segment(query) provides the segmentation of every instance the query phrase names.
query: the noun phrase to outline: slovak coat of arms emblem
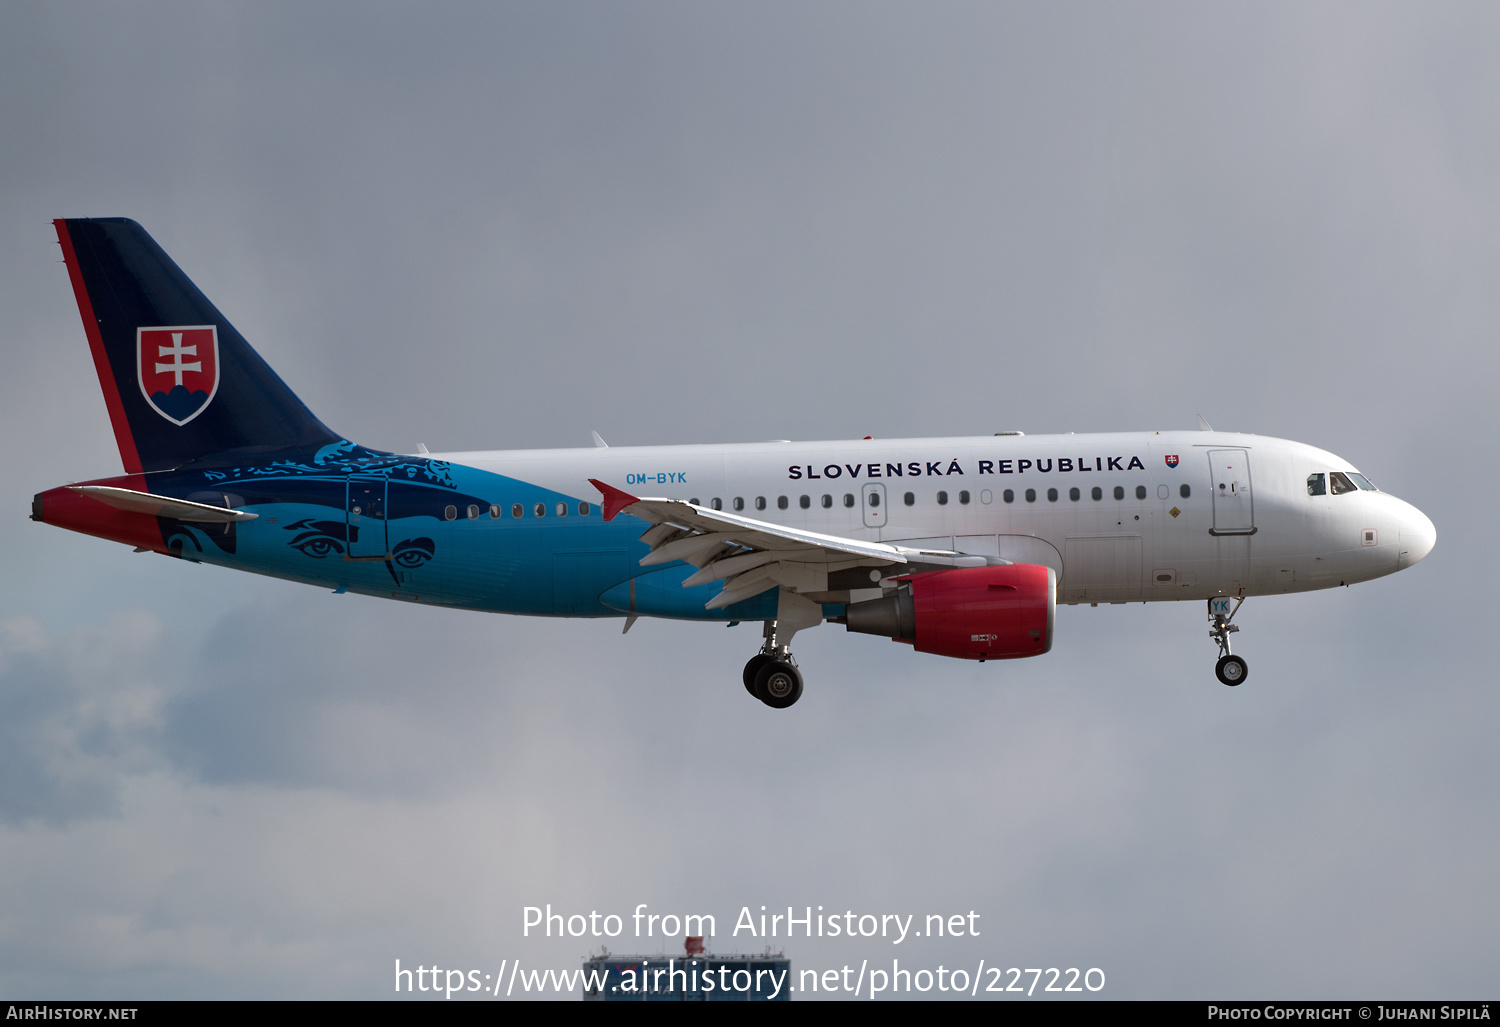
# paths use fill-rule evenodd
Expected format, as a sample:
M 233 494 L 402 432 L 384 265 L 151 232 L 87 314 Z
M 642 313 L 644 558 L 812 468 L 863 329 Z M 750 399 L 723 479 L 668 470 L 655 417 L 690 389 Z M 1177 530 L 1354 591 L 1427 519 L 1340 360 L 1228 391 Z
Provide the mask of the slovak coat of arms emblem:
M 1176 468 L 1179 463 L 1179 456 L 1175 454 L 1167 455 L 1165 457 L 1166 466 Z
M 219 365 L 216 325 L 137 328 L 137 370 L 140 389 L 148 404 L 164 418 L 180 426 L 194 419 L 212 402 L 219 384 Z

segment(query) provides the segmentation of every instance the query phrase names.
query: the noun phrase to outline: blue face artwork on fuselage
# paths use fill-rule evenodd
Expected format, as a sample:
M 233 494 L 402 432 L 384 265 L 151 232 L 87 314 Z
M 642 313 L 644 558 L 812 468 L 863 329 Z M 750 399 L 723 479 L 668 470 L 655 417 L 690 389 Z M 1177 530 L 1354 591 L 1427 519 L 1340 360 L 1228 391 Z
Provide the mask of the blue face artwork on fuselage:
M 192 500 L 241 509 L 283 503 L 329 508 L 335 518 L 304 517 L 285 528 L 297 533 L 287 544 L 313 560 L 345 556 L 358 543 L 360 526 L 349 524 L 346 503 L 351 478 L 385 481 L 385 519 L 368 524 L 373 530 L 410 517 L 430 517 L 440 522 L 456 518 L 449 514 L 475 506 L 488 511 L 489 501 L 458 492 L 450 462 L 371 451 L 346 440 L 323 448 L 312 457 L 275 460 L 265 464 L 189 472 L 183 484 L 201 490 L 204 483 L 214 486 L 214 492 L 193 491 Z M 236 524 L 185 523 L 169 518 L 159 518 L 168 551 L 189 558 L 204 552 L 204 540 L 210 541 L 222 552 L 232 557 L 237 550 Z M 397 541 L 386 552 L 382 540 L 374 539 L 375 553 L 389 556 L 383 561 L 393 580 L 400 581 L 397 569 L 412 571 L 433 559 L 437 548 L 434 539 L 423 534 Z M 178 490 L 169 487 L 159 490 L 169 494 Z
M 559 611 L 554 550 L 564 550 L 567 613 L 611 614 L 596 597 L 630 576 L 632 562 L 625 557 L 640 529 L 628 517 L 606 525 L 595 505 L 525 481 L 440 460 L 376 452 L 341 442 L 314 454 L 266 454 L 261 463 L 187 468 L 150 476 L 151 492 L 254 513 L 259 518 L 225 525 L 160 521 L 168 552 L 188 560 L 224 564 L 305 583 L 502 612 L 549 614 Z M 594 550 L 606 554 L 601 560 L 586 559 Z
M 339 521 L 303 519 L 285 526 L 284 530 L 298 532 L 287 544 L 314 559 L 323 559 L 330 556 L 343 556 L 347 551 L 349 543 L 357 541 L 359 528 Z M 392 546 L 389 559 L 382 561 L 396 584 L 402 584 L 395 568 L 412 571 L 434 558 L 436 545 L 432 539 L 424 537 L 405 539 Z
M 292 547 L 315 559 L 321 559 L 331 555 L 343 555 L 347 550 L 350 531 L 348 524 L 342 521 L 304 519 L 285 526 L 284 530 L 300 532 L 288 544 Z M 356 526 L 351 530 L 356 540 L 359 530 Z

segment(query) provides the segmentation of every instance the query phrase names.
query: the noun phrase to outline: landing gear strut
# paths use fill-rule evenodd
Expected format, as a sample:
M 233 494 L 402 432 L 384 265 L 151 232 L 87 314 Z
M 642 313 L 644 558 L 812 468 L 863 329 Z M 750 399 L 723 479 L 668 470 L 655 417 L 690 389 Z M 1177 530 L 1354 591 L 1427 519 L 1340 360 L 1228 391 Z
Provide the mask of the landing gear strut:
M 802 696 L 803 682 L 788 646 L 778 643 L 776 620 L 767 620 L 765 624 L 765 642 L 761 650 L 746 663 L 743 673 L 743 682 L 748 692 L 772 708 L 783 709 L 791 706 Z
M 1231 654 L 1230 635 L 1241 630 L 1231 622 L 1245 599 L 1241 596 L 1227 615 L 1223 611 L 1226 600 L 1209 599 L 1209 617 L 1212 624 L 1209 635 L 1219 647 L 1220 656 L 1215 669 L 1218 680 L 1226 686 L 1237 686 L 1245 680 L 1248 674 L 1247 664 L 1244 658 Z

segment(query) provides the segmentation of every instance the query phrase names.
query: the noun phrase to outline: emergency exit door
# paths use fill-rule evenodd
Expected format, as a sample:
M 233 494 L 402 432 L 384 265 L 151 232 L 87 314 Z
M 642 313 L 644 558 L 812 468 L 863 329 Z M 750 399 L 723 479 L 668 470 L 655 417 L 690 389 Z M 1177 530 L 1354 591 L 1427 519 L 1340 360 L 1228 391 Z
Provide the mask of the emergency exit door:
M 1248 452 L 1244 450 L 1211 450 L 1209 454 L 1212 476 L 1214 526 L 1210 533 L 1219 535 L 1253 534 L 1255 529 L 1253 514 L 1253 500 Z
M 863 523 L 866 527 L 883 528 L 887 523 L 886 502 L 886 490 L 883 483 L 873 482 L 863 484 L 861 500 Z

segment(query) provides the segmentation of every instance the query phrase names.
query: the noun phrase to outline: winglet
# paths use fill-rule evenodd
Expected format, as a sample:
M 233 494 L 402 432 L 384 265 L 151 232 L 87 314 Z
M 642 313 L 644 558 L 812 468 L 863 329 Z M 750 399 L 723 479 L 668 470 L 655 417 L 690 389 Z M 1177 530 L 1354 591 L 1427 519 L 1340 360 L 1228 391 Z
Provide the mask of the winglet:
M 595 479 L 588 480 L 604 496 L 603 509 L 603 517 L 605 521 L 610 521 L 623 509 L 639 501 L 639 498 Z

